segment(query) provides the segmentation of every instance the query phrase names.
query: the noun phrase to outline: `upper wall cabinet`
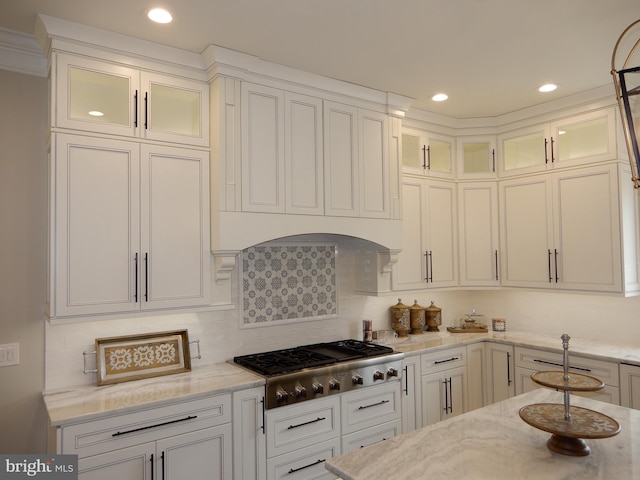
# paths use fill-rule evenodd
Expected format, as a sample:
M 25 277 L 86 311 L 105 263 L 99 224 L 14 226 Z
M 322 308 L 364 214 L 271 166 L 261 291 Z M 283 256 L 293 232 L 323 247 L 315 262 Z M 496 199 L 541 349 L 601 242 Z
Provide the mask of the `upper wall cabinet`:
M 608 108 L 567 118 L 546 124 L 540 124 L 503 134 L 499 138 L 500 176 L 508 176 L 543 171 L 550 168 L 567 167 L 590 163 L 615 159 L 617 154 L 615 128 L 615 108 Z
M 54 53 L 55 87 L 53 116 L 52 121 L 55 127 L 139 138 L 198 146 L 209 146 L 208 87 L 206 83 L 174 76 L 162 75 L 114 63 L 63 53 Z
M 495 178 L 497 170 L 496 147 L 495 136 L 489 136 L 487 137 L 459 137 L 457 140 L 457 160 L 458 158 L 457 173 L 459 179 L 474 179 Z
M 404 173 L 430 176 L 450 179 L 454 177 L 454 164 L 452 160 L 454 149 L 454 139 L 443 135 L 434 134 L 423 130 L 407 127 L 403 127 L 402 136 L 402 165 Z

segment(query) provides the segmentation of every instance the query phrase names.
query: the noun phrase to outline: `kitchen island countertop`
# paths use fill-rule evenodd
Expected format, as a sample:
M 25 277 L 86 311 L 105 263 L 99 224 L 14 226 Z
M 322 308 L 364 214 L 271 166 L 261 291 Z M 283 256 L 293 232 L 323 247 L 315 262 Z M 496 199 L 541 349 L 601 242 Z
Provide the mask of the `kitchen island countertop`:
M 520 407 L 534 403 L 563 403 L 563 394 L 546 388 L 532 391 L 375 444 L 328 460 L 325 465 L 328 470 L 346 480 L 414 480 L 419 478 L 480 480 L 519 479 L 554 480 L 575 478 L 586 479 L 640 479 L 640 411 L 579 397 L 571 396 L 571 404 L 594 410 L 614 418 L 621 425 L 621 433 L 611 438 L 585 440 L 591 449 L 590 456 L 574 457 L 553 453 L 545 445 L 551 434 L 529 426 L 519 416 Z

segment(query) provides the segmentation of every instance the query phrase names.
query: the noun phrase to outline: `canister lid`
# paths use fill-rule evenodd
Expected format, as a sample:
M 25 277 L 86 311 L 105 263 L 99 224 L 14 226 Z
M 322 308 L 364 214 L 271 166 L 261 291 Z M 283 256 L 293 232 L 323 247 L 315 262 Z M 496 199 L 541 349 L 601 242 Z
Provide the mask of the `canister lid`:
M 430 306 L 425 309 L 425 311 L 430 312 L 441 312 L 442 309 L 436 306 L 432 300 Z

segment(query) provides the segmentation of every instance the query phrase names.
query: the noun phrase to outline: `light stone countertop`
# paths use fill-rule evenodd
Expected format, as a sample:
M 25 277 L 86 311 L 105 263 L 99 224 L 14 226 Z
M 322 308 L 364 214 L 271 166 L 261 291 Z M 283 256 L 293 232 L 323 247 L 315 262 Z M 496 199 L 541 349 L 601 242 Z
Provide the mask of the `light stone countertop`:
M 325 466 L 329 471 L 345 480 L 414 480 L 418 479 L 459 480 L 503 480 L 530 479 L 541 480 L 580 479 L 615 479 L 640 480 L 640 457 L 638 450 L 640 443 L 640 411 L 580 397 L 571 396 L 571 404 L 600 412 L 616 420 L 621 425 L 621 432 L 614 437 L 602 439 L 586 439 L 592 453 L 584 457 L 572 457 L 551 452 L 545 445 L 551 434 L 530 426 L 519 417 L 519 408 L 534 403 L 563 403 L 563 394 L 549 389 L 538 389 L 372 445 L 326 461 Z
M 230 363 L 222 363 L 213 365 L 197 367 L 188 372 L 102 386 L 86 386 L 53 390 L 44 392 L 43 397 L 52 427 L 66 424 L 100 418 L 109 415 L 125 413 L 141 408 L 156 407 L 178 401 L 192 400 L 207 396 L 222 394 L 264 385 L 265 381 L 263 377 Z

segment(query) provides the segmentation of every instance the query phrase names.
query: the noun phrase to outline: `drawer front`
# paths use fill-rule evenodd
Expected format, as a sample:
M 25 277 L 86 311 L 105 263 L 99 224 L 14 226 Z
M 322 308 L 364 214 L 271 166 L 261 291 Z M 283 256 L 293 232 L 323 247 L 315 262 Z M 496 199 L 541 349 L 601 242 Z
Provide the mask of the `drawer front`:
M 619 387 L 619 379 L 618 364 L 574 355 L 569 350 L 569 360 L 570 372 L 579 373 L 591 376 L 597 378 L 608 385 Z M 563 353 L 558 353 L 519 347 L 515 347 L 515 366 L 525 368 L 536 371 L 545 370 L 563 370 Z
M 467 361 L 466 356 L 466 347 L 462 347 L 460 348 L 454 348 L 437 352 L 425 354 L 421 355 L 421 361 L 422 373 L 435 373 L 435 372 L 466 365 Z
M 340 404 L 338 395 L 330 398 L 314 400 L 295 405 L 277 408 L 267 412 L 266 418 L 267 459 L 273 457 L 340 436 Z
M 335 475 L 329 473 L 325 468 L 325 461 L 330 458 L 340 455 L 340 438 L 336 438 L 324 442 L 272 458 L 267 460 L 267 480 L 279 480 L 283 479 L 292 480 L 305 480 L 334 479 Z
M 401 418 L 401 397 L 400 392 L 401 388 L 399 380 L 345 394 L 341 396 L 342 430 L 343 435 Z
M 183 402 L 161 407 L 139 410 L 126 414 L 61 427 L 62 454 L 77 454 L 82 457 L 153 441 L 166 437 L 231 422 L 231 394 L 217 396 Z
M 394 437 L 402 433 L 401 428 L 401 420 L 394 420 L 396 421 L 389 422 L 362 430 L 343 436 L 342 441 L 342 455 L 350 452 Z

